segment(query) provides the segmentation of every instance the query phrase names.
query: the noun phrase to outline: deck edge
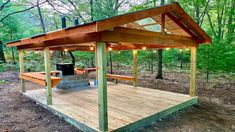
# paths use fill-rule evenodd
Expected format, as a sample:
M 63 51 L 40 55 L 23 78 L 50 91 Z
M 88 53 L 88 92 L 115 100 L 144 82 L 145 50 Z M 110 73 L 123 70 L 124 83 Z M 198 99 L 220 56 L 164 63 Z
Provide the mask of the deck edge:
M 197 97 L 193 97 L 193 98 L 189 100 L 179 104 L 171 107 L 167 109 L 163 110 L 160 112 L 159 112 L 147 117 L 132 123 L 125 126 L 117 129 L 112 132 L 128 132 L 136 130 L 145 127 L 143 126 L 147 126 L 155 122 L 159 119 L 165 116 L 169 115 L 185 108 L 193 105 L 197 103 L 198 102 L 198 98 Z
M 52 107 L 42 103 L 32 98 L 25 93 L 21 92 L 21 94 L 33 101 L 35 102 L 44 108 L 50 111 L 54 114 L 58 116 L 60 118 L 66 121 L 66 122 L 80 130 L 87 132 L 97 132 L 96 130 L 76 120 L 56 110 L 52 108 Z

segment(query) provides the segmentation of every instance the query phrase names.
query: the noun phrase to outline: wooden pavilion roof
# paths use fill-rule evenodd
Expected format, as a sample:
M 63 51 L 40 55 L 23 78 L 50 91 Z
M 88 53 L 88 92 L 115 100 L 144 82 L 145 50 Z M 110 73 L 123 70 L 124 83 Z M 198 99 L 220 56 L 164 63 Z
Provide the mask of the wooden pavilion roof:
M 95 43 L 100 41 L 107 42 L 107 47 L 110 47 L 115 50 L 141 49 L 143 46 L 150 49 L 156 48 L 177 47 L 179 48 L 197 46 L 203 43 L 211 43 L 211 39 L 209 35 L 186 13 L 178 3 L 173 3 L 149 9 L 126 14 L 121 15 L 88 23 L 81 25 L 76 26 L 58 30 L 50 32 L 29 38 L 22 39 L 14 42 L 10 42 L 6 45 L 9 47 L 15 46 L 19 49 L 28 49 L 41 50 L 45 47 L 49 47 L 51 51 L 52 50 L 64 50 L 62 49 L 89 51 L 89 47 L 95 45 Z M 165 16 L 165 34 L 161 33 L 161 16 L 163 13 Z

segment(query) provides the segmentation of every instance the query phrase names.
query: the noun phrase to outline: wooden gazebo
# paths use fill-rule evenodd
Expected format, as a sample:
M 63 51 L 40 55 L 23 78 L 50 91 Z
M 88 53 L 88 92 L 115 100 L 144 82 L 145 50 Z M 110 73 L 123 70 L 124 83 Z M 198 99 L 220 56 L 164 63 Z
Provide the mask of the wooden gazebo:
M 171 48 L 191 48 L 190 86 L 190 96 L 192 97 L 196 96 L 196 48 L 203 43 L 211 43 L 211 38 L 193 20 L 181 7 L 178 3 L 170 4 L 153 8 L 136 12 L 121 15 L 76 26 L 50 32 L 29 38 L 22 39 L 18 41 L 8 43 L 7 46 L 10 47 L 16 46 L 19 50 L 20 66 L 20 72 L 22 76 L 24 73 L 23 50 L 44 50 L 45 70 L 45 76 L 41 76 L 33 79 L 35 80 L 41 80 L 40 84 L 46 86 L 47 105 L 53 105 L 52 100 L 52 84 L 53 86 L 61 79 L 51 76 L 50 63 L 50 50 L 87 51 L 96 51 L 96 64 L 98 84 L 98 116 L 99 120 L 98 131 L 108 131 L 107 89 L 106 72 L 106 53 L 109 49 L 116 50 L 133 50 L 133 70 L 134 86 L 136 86 L 137 78 L 137 63 L 136 59 L 137 55 L 137 50 L 144 48 L 148 49 Z M 25 92 L 24 80 L 33 80 L 30 76 L 21 77 L 22 92 Z M 197 103 L 195 101 L 183 106 L 178 105 L 177 109 L 173 109 L 169 112 L 164 112 L 168 114 L 185 107 Z M 141 118 L 140 123 L 136 123 L 132 128 L 136 128 L 142 124 L 144 124 Z M 153 121 L 152 117 L 147 119 Z M 133 129 L 124 129 L 128 131 Z M 82 129 L 84 127 L 78 127 Z M 91 130 L 97 130 L 96 128 Z

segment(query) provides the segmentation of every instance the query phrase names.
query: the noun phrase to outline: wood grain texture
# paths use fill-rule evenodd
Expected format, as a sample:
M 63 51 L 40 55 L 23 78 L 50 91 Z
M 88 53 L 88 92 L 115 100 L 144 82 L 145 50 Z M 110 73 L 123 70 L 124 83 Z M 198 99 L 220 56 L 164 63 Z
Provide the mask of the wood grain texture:
M 133 88 L 133 86 L 121 84 L 108 83 L 107 87 L 108 87 L 107 93 L 108 97 L 108 131 L 121 130 L 132 130 L 143 126 L 152 121 L 162 117 L 167 114 L 177 111 L 185 107 L 190 106 L 195 103 L 196 97 L 191 97 L 188 95 L 181 94 L 146 88 L 139 87 Z M 66 90 L 53 89 L 53 105 L 47 107 L 63 114 L 61 115 L 66 115 L 66 119 L 73 119 L 72 123 L 78 124 L 82 124 L 93 130 L 99 131 L 98 100 L 98 88 L 91 87 L 86 89 L 80 90 Z M 46 105 L 46 95 L 45 97 L 46 89 L 38 89 L 36 90 L 27 91 L 25 94 L 31 98 L 45 105 Z M 151 115 L 156 115 L 152 118 Z M 84 130 L 78 126 L 78 128 Z
M 19 60 L 20 74 L 23 74 L 24 72 L 24 55 L 23 50 L 19 50 Z M 26 91 L 25 84 L 25 80 L 21 79 L 20 81 L 21 83 L 21 91 L 24 92 Z
M 99 117 L 99 131 L 106 132 L 108 129 L 108 118 L 107 101 L 107 81 L 106 77 L 107 71 L 106 50 L 106 43 L 102 42 L 97 42 L 96 46 L 97 60 L 98 68 L 97 66 L 98 76 L 98 95 Z
M 194 96 L 192 97 L 196 96 L 196 49 L 197 49 L 196 47 L 192 47 L 191 49 L 191 53 L 190 68 L 190 96 Z
M 134 87 L 137 87 L 138 79 L 138 70 L 137 57 L 138 50 L 133 50 L 133 54 L 132 52 L 133 56 L 133 75 L 134 79 L 133 84 Z
M 47 105 L 52 105 L 52 92 L 51 87 L 52 89 L 51 75 L 50 60 L 50 51 L 48 47 L 44 48 L 44 62 L 45 70 L 46 86 L 46 91 L 47 101 Z

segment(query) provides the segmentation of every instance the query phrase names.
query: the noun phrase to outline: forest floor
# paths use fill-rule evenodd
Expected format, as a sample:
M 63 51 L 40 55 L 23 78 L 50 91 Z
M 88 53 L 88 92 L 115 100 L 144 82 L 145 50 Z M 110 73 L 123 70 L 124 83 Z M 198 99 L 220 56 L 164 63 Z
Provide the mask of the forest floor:
M 185 131 L 202 132 L 200 131 L 226 132 L 235 131 L 235 81 L 234 77 L 226 76 L 215 76 L 207 83 L 202 74 L 198 73 L 198 78 L 197 83 L 199 102 L 198 104 L 162 119 L 151 125 L 140 130 L 141 131 L 161 131 L 166 132 Z M 78 130 L 47 110 L 41 107 L 34 102 L 23 96 L 19 91 L 19 81 L 17 72 L 4 72 L 0 74 L 0 81 L 5 80 L 5 82 L 0 82 L 0 132 L 17 131 L 17 132 L 30 131 L 36 132 L 47 131 L 62 131 L 60 132 L 68 131 L 73 132 Z M 154 79 L 154 74 L 150 74 L 149 72 L 140 72 L 141 78 L 140 76 L 139 82 L 140 86 L 157 89 L 187 94 L 189 86 L 189 77 L 186 72 L 168 71 L 164 71 L 164 80 L 158 80 Z M 27 88 L 38 87 L 33 84 L 27 84 Z M 121 71 L 117 74 L 129 74 Z

